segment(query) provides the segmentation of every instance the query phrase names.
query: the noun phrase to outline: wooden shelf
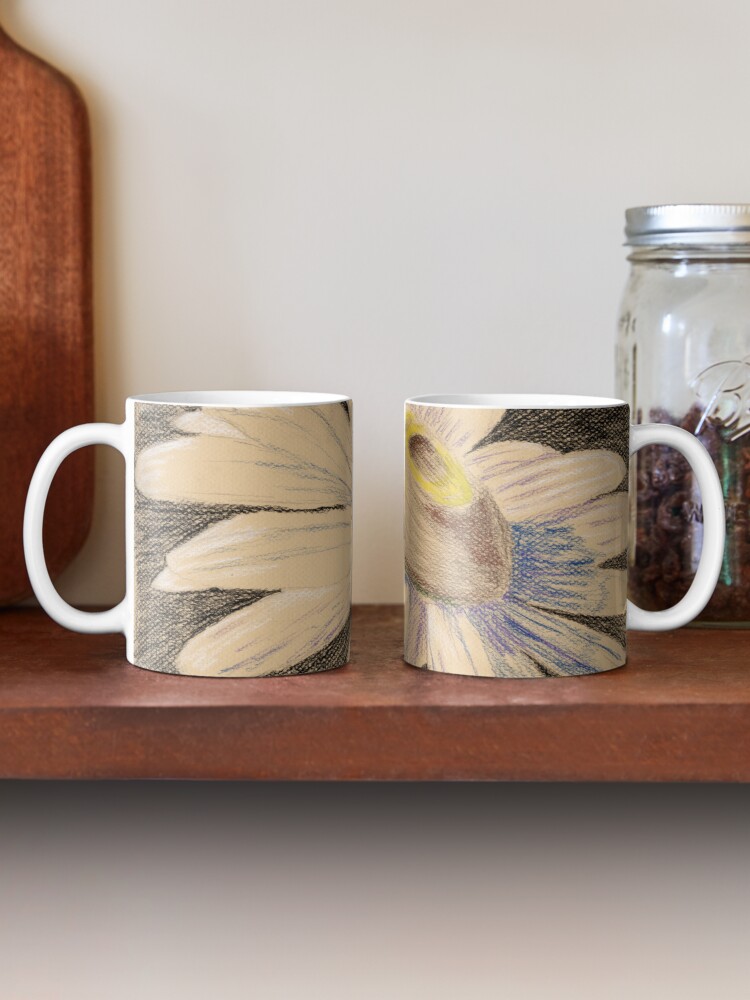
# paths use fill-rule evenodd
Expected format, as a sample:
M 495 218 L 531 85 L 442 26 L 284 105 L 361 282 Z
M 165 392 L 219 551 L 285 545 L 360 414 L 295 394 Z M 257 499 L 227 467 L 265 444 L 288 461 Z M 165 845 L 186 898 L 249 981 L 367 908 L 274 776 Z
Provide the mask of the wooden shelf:
M 576 679 L 496 680 L 437 675 L 410 668 L 401 659 L 402 608 L 363 605 L 354 610 L 351 665 L 332 673 L 281 679 L 196 679 L 150 673 L 127 664 L 121 636 L 83 636 L 62 630 L 37 609 L 0 611 L 0 776 L 27 778 L 125 778 L 339 780 L 458 780 L 750 781 L 750 635 L 740 631 L 683 630 L 664 634 L 631 633 L 628 666 L 610 673 Z

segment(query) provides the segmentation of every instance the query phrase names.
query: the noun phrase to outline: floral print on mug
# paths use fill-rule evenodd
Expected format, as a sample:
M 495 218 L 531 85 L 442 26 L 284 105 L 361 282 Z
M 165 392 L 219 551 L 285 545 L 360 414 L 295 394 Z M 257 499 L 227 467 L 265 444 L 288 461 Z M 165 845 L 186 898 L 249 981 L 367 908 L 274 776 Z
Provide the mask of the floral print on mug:
M 136 584 L 137 658 L 144 666 L 184 674 L 239 677 L 310 672 L 339 666 L 347 660 L 351 581 L 351 420 L 349 404 L 336 404 L 257 408 L 136 406 L 135 523 L 139 560 Z
M 405 658 L 409 663 L 436 671 L 503 677 L 573 676 L 610 669 L 624 664 L 628 501 L 624 485 L 626 466 L 621 453 L 605 448 L 563 450 L 541 442 L 539 411 L 513 411 L 517 418 L 511 437 L 503 435 L 503 410 L 408 404 L 406 411 L 405 499 L 406 587 Z M 628 439 L 628 407 L 617 407 L 600 419 L 621 421 L 624 449 Z M 523 420 L 534 423 L 533 441 L 522 439 Z M 548 425 L 562 411 L 546 412 Z

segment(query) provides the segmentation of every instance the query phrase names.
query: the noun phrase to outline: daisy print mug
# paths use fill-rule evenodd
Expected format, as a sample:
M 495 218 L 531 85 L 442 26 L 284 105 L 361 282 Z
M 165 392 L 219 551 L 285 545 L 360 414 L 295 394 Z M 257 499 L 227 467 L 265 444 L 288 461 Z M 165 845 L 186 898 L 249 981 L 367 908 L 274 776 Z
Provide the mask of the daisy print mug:
M 347 397 L 297 392 L 191 392 L 129 397 L 124 424 L 89 424 L 69 429 L 52 442 L 40 460 L 29 490 L 23 531 L 28 573 L 39 603 L 59 624 L 82 633 L 121 632 L 126 636 L 128 660 L 137 666 L 168 673 L 220 677 L 244 677 L 309 673 L 342 666 L 348 659 L 351 592 L 351 517 L 352 453 L 351 402 Z M 72 451 L 91 444 L 109 444 L 123 453 L 126 463 L 126 597 L 115 609 L 87 613 L 69 606 L 55 591 L 45 564 L 42 540 L 43 512 L 49 486 L 60 463 Z
M 630 426 L 629 405 L 616 399 L 569 396 L 517 395 L 451 395 L 414 397 L 405 404 L 405 660 L 415 666 L 449 673 L 499 677 L 541 677 L 591 674 L 622 666 L 626 659 L 626 627 L 660 631 L 684 625 L 699 614 L 711 596 L 721 569 L 725 531 L 723 495 L 713 463 L 703 446 L 685 430 L 662 424 Z M 627 601 L 628 533 L 634 493 L 629 491 L 628 456 L 653 443 L 677 449 L 691 465 L 703 507 L 703 547 L 693 584 L 682 600 L 669 610 L 648 613 Z

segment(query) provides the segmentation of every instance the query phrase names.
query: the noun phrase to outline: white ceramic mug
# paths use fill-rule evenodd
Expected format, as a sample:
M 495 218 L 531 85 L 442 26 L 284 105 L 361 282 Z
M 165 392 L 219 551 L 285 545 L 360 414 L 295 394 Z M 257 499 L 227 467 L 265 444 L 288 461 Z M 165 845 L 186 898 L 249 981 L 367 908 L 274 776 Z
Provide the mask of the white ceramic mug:
M 29 577 L 40 605 L 60 624 L 77 632 L 122 632 L 126 637 L 127 658 L 135 665 L 162 672 L 229 677 L 308 673 L 341 666 L 348 658 L 351 593 L 351 402 L 347 397 L 306 393 L 250 392 L 191 392 L 129 397 L 124 424 L 91 423 L 67 430 L 52 442 L 38 463 L 28 493 L 24 526 L 24 543 Z M 55 591 L 45 563 L 41 534 L 46 496 L 58 466 L 74 450 L 92 444 L 109 444 L 123 454 L 126 464 L 126 597 L 116 608 L 90 613 L 70 607 Z
M 655 631 L 680 627 L 697 616 L 711 597 L 721 568 L 725 533 L 723 493 L 713 464 L 705 448 L 686 431 L 666 424 L 631 426 L 628 405 L 620 400 L 570 396 L 422 396 L 406 401 L 405 508 L 406 611 L 405 658 L 409 664 L 443 672 L 504 677 L 563 676 L 601 672 L 626 662 L 626 627 Z M 700 490 L 704 516 L 702 553 L 690 591 L 669 610 L 650 612 L 626 602 L 629 511 L 628 455 L 652 443 L 673 447 L 687 458 Z

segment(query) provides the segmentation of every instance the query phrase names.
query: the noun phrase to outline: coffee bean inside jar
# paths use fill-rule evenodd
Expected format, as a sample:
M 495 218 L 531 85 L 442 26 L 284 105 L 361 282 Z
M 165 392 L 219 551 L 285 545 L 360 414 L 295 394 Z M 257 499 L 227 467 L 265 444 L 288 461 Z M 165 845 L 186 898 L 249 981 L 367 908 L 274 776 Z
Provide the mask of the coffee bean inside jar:
M 677 453 L 660 445 L 641 449 L 637 457 L 637 513 L 635 557 L 630 567 L 629 586 L 631 599 L 646 610 L 661 610 L 674 604 L 686 594 L 694 575 L 702 544 L 702 510 L 699 496 L 688 463 Z M 704 621 L 736 623 L 750 620 L 750 522 L 747 515 L 750 502 L 750 443 L 725 441 L 715 428 L 707 425 L 697 436 L 708 450 L 722 476 L 727 514 L 727 539 L 721 576 L 711 600 L 701 616 Z M 696 406 L 680 420 L 662 410 L 651 410 L 648 415 L 638 414 L 638 422 L 664 422 L 677 425 L 694 433 L 701 419 L 701 411 Z

